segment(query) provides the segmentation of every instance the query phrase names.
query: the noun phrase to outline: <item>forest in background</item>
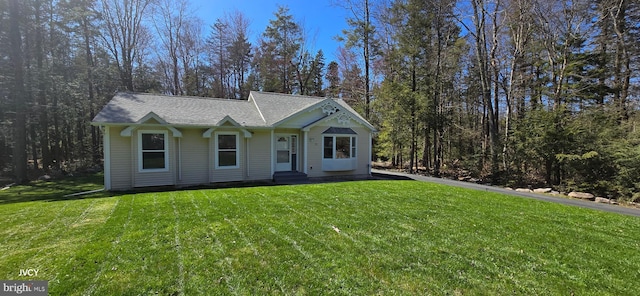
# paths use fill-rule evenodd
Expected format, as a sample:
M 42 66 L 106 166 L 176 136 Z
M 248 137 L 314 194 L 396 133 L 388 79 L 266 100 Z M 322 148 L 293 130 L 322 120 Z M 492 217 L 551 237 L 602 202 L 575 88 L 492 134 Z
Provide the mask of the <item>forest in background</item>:
M 561 190 L 590 191 L 600 195 L 630 200 L 640 200 L 640 134 L 638 130 L 640 82 L 640 2 L 629 0 L 465 0 L 351 0 L 332 3 L 348 12 L 347 25 L 338 37 L 343 46 L 336 51 L 335 60 L 327 61 L 322 51 L 315 51 L 304 24 L 283 5 L 275 11 L 266 29 L 250 41 L 249 19 L 240 11 L 230 11 L 210 25 L 195 17 L 189 0 L 0 0 L 0 172 L 22 184 L 43 174 L 74 172 L 100 167 L 102 161 L 101 130 L 89 124 L 92 118 L 117 91 L 128 91 L 243 99 L 253 90 L 343 98 L 379 129 L 374 146 L 375 158 L 412 172 L 420 171 L 436 176 L 471 175 L 493 184 L 553 186 Z

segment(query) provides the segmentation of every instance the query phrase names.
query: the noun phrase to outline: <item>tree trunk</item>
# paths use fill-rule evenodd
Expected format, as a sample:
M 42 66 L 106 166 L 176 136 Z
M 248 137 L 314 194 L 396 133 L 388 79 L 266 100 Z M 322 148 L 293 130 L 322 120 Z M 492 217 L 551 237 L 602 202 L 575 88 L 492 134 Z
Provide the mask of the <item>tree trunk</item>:
M 10 0 L 9 5 L 9 25 L 10 59 L 12 62 L 14 77 L 14 81 L 11 95 L 13 99 L 15 108 L 14 135 L 14 153 L 13 151 L 15 180 L 17 184 L 23 184 L 28 182 L 27 171 L 26 126 L 26 103 L 23 66 L 22 47 L 22 40 L 20 28 L 20 7 L 19 0 Z
M 489 71 L 489 58 L 487 48 L 487 43 L 485 26 L 486 20 L 486 13 L 483 0 L 473 0 L 472 4 L 474 12 L 476 32 L 475 31 L 476 55 L 476 60 L 480 77 L 483 101 L 487 117 L 486 124 L 490 156 L 491 173 L 496 173 L 498 168 L 498 125 L 498 121 L 492 99 L 492 83 Z
M 31 151 L 33 163 L 33 168 L 34 170 L 38 170 L 39 166 L 38 159 L 38 153 L 37 140 L 36 142 L 37 137 L 37 133 L 35 124 L 32 124 L 29 129 L 30 131 L 30 137 Z
M 62 157 L 61 152 L 61 148 L 60 129 L 59 124 L 60 126 L 60 119 L 58 107 L 58 96 L 53 96 L 53 104 L 52 108 L 53 116 L 53 128 L 52 143 L 53 167 L 56 169 L 60 169 L 60 162 Z
M 619 109 L 621 121 L 629 118 L 626 102 L 629 92 L 630 81 L 631 75 L 629 47 L 625 39 L 628 35 L 626 22 L 627 6 L 626 1 L 619 1 L 619 3 L 611 13 L 613 27 L 616 37 L 616 48 L 614 68 L 615 72 L 614 83 L 616 91 L 614 101 Z
M 88 104 L 90 120 L 92 120 L 95 115 L 94 107 L 95 103 L 95 99 L 93 75 L 93 69 L 94 65 L 93 56 L 90 45 L 90 33 L 88 25 L 89 21 L 85 15 L 81 21 L 83 29 L 85 51 L 86 71 L 87 79 L 86 77 L 87 84 Z M 99 142 L 97 138 L 97 127 L 91 125 L 90 129 L 91 135 L 91 147 L 92 152 L 91 159 L 93 164 L 99 163 L 100 155 Z
M 370 42 L 369 38 L 370 22 L 370 16 L 369 1 L 365 0 L 365 6 L 364 4 L 365 12 L 365 24 L 363 40 L 363 51 L 365 67 L 365 119 L 370 120 L 370 65 Z
M 41 22 L 41 18 L 40 1 L 36 1 L 35 4 L 36 34 L 35 46 L 36 56 L 36 61 L 38 72 L 38 87 L 37 98 L 38 106 L 42 108 L 35 111 L 39 114 L 40 140 L 40 144 L 42 152 L 42 165 L 45 172 L 47 171 L 52 162 L 52 158 L 49 145 L 49 133 L 48 131 L 49 125 L 47 105 L 46 86 L 45 81 L 46 80 L 43 62 L 45 53 L 44 52 L 42 43 L 44 38 L 43 37 Z
M 431 130 L 427 127 L 423 127 L 424 137 L 424 147 L 422 159 L 423 166 L 428 170 L 430 167 L 430 156 L 431 158 L 430 151 L 431 147 L 430 144 L 429 137 L 430 133 L 429 130 Z

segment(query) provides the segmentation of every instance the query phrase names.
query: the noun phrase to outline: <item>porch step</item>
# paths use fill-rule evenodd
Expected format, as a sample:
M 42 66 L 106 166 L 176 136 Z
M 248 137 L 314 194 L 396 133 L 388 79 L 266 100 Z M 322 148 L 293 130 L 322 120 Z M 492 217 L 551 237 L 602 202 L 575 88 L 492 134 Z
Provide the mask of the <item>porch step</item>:
M 285 172 L 275 172 L 273 176 L 273 179 L 275 183 L 280 184 L 298 184 L 305 183 L 309 182 L 307 174 L 300 172 L 292 171 L 289 171 Z

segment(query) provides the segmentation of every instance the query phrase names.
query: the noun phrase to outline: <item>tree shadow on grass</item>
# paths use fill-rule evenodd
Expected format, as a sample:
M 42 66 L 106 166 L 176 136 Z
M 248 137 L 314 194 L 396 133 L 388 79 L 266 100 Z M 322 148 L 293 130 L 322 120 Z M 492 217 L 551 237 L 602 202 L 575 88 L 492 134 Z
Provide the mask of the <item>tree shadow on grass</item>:
M 82 176 L 68 177 L 62 179 L 47 181 L 35 181 L 25 185 L 18 185 L 10 187 L 9 189 L 0 191 L 0 205 L 40 201 L 50 202 L 110 197 L 130 194 L 156 192 L 161 192 L 195 190 L 273 186 L 285 186 L 288 184 L 279 184 L 269 181 L 246 181 L 215 183 L 204 185 L 184 187 L 166 186 L 136 188 L 132 190 L 124 191 L 103 191 L 87 194 L 71 196 L 66 195 L 77 193 L 85 192 L 104 188 L 103 183 L 103 173 Z M 409 177 L 387 174 L 374 173 L 368 178 L 351 178 L 347 177 L 324 179 L 315 179 L 303 184 L 346 182 L 352 181 L 373 180 L 413 180 Z
M 59 201 L 110 197 L 121 194 L 117 193 L 104 191 L 83 195 L 69 196 L 64 196 L 66 195 L 100 189 L 103 188 L 103 174 L 92 174 L 90 175 L 71 177 L 67 177 L 62 179 L 46 181 L 35 181 L 25 185 L 15 185 L 5 190 L 0 191 L 0 205 L 38 201 Z
M 378 180 L 413 180 L 412 178 L 405 176 L 389 174 L 381 173 L 372 173 L 372 178 Z

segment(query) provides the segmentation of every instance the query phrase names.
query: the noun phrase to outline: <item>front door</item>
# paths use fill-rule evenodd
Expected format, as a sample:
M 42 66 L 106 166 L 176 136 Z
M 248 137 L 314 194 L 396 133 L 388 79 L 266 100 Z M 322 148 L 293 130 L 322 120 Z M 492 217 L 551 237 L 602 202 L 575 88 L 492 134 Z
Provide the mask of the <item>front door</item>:
M 291 155 L 291 144 L 290 146 L 291 139 L 289 135 L 276 135 L 276 162 L 275 171 L 290 171 L 292 166 Z

